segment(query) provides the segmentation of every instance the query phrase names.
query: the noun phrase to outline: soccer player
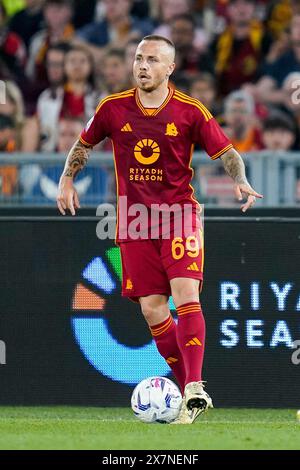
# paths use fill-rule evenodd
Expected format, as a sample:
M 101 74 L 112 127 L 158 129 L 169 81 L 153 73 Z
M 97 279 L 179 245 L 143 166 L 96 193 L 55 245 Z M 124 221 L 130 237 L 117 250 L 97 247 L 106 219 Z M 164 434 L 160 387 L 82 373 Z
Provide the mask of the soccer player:
M 120 248 L 122 261 L 122 294 L 139 303 L 159 351 L 171 368 L 181 388 L 183 395 L 182 407 L 175 424 L 189 424 L 194 422 L 198 415 L 212 406 L 212 401 L 205 390 L 201 375 L 205 343 L 205 322 L 199 300 L 203 278 L 203 239 L 202 226 L 199 220 L 199 205 L 193 196 L 193 189 L 190 182 L 194 173 L 190 165 L 195 142 L 199 144 L 213 160 L 221 158 L 226 171 L 234 180 L 237 199 L 247 198 L 241 207 L 244 212 L 253 205 L 256 198 L 263 197 L 254 191 L 246 179 L 243 161 L 208 110 L 200 102 L 168 86 L 169 78 L 174 70 L 175 49 L 173 43 L 163 37 L 153 35 L 144 37 L 137 48 L 132 72 L 138 87 L 103 98 L 93 116 L 70 151 L 60 181 L 57 202 L 60 212 L 65 216 L 67 208 L 73 216 L 80 206 L 78 196 L 73 184 L 74 177 L 87 163 L 91 149 L 106 137 L 110 138 L 113 144 L 118 197 L 118 209 L 116 241 Z M 147 209 L 148 230 L 144 230 L 140 238 L 136 238 L 126 228 L 133 221 L 130 209 L 135 203 Z M 169 211 L 171 223 L 168 234 L 161 219 L 156 219 L 158 208 L 164 216 Z M 172 294 L 178 316 L 178 325 L 174 321 L 169 309 L 168 299 Z M 189 227 L 177 237 L 175 224 L 178 219 Z M 126 196 L 127 213 L 119 201 Z M 190 211 L 181 211 L 184 207 L 189 207 Z

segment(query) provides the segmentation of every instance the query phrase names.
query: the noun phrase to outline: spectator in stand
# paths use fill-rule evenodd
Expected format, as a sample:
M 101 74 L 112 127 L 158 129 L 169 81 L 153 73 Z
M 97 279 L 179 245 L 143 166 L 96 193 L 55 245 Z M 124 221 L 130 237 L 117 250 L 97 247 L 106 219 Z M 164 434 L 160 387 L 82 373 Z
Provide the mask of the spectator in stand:
M 6 99 L 4 104 L 0 104 L 0 115 L 9 117 L 12 120 L 14 128 L 14 134 L 13 145 L 9 144 L 8 149 L 21 150 L 22 146 L 23 138 L 23 131 L 25 122 L 24 103 L 21 91 L 18 87 L 14 82 L 7 81 L 5 84 L 6 90 Z
M 24 74 L 24 67 L 26 59 L 26 49 L 21 38 L 16 34 L 9 31 L 7 24 L 7 15 L 5 9 L 1 0 L 0 1 L 0 79 L 5 80 L 22 81 Z
M 139 39 L 132 39 L 126 44 L 125 49 L 125 57 L 126 75 L 127 79 L 128 77 L 129 84 L 129 88 L 135 87 L 137 85 L 136 84 L 134 80 L 132 69 L 133 71 L 133 64 L 137 47 L 140 41 Z
M 17 147 L 17 133 L 14 121 L 12 117 L 4 114 L 0 114 L 0 152 L 14 152 Z M 0 193 L 4 196 L 10 196 L 17 190 L 18 174 L 18 170 L 15 165 L 7 164 L 2 164 L 0 167 Z
M 46 61 L 47 79 L 50 87 L 43 91 L 38 98 L 34 116 L 27 118 L 25 127 L 23 143 L 23 150 L 28 152 L 40 149 L 44 151 L 53 151 L 56 143 L 56 134 L 55 127 L 57 122 L 58 108 L 57 103 L 60 98 L 65 78 L 64 66 L 65 56 L 71 47 L 65 43 L 61 43 L 49 48 L 46 55 Z
M 254 16 L 255 8 L 255 2 L 251 0 L 232 0 L 228 5 L 229 24 L 225 31 L 216 38 L 211 47 L 215 60 L 215 71 L 218 77 L 219 83 L 218 87 L 221 95 L 225 95 L 234 90 L 239 89 L 242 84 L 256 80 L 260 63 L 269 50 L 272 38 L 269 34 L 265 33 L 263 24 L 256 20 Z
M 225 101 L 225 112 L 224 116 L 225 126 L 225 131 L 234 146 L 238 152 L 248 152 L 262 149 L 262 142 L 261 131 L 256 121 L 255 110 L 255 104 L 251 95 L 244 91 L 235 91 L 228 95 Z
M 51 94 L 55 94 L 56 91 L 59 86 L 63 85 L 65 77 L 65 59 L 66 53 L 70 51 L 71 46 L 66 43 L 61 43 L 56 45 L 52 46 L 48 49 L 46 57 L 46 61 L 47 79 L 49 83 L 49 90 Z
M 257 102 L 266 103 L 270 109 L 271 105 L 276 109 L 282 111 L 289 116 L 291 120 L 293 120 L 296 128 L 300 130 L 300 71 L 294 71 L 285 76 L 280 88 L 264 88 L 265 83 L 258 83 L 256 87 L 254 87 L 252 95 L 254 96 Z M 271 77 L 265 77 L 261 80 L 263 82 Z
M 131 11 L 132 15 L 143 19 L 145 18 L 149 18 L 150 14 L 150 9 L 149 0 L 134 0 L 132 6 Z
M 152 33 L 163 36 L 171 40 L 171 21 L 176 17 L 183 15 L 193 15 L 193 4 L 192 0 L 158 0 L 158 10 L 156 13 L 156 18 L 159 24 Z M 206 33 L 204 30 L 197 26 L 194 33 L 192 40 L 193 42 L 193 46 L 198 52 L 202 52 L 206 51 L 208 43 L 208 38 Z
M 99 92 L 96 91 L 95 86 L 95 64 L 92 56 L 86 48 L 82 46 L 74 46 L 67 53 L 65 59 L 65 80 L 63 100 L 60 112 L 60 117 L 76 117 L 84 119 L 88 119 L 94 114 L 95 108 L 99 100 Z
M 191 79 L 190 77 L 185 77 L 185 75 L 183 74 L 174 75 L 174 79 L 173 77 L 173 73 L 170 82 L 169 80 L 170 85 L 182 92 L 186 94 L 190 93 L 189 92 L 189 90 Z
M 273 38 L 278 39 L 286 30 L 289 26 L 294 13 L 295 14 L 297 10 L 297 5 L 299 8 L 299 1 L 289 0 L 277 0 L 275 1 L 267 2 L 267 6 L 265 14 L 265 21 L 267 28 L 272 34 Z
M 17 13 L 10 19 L 9 26 L 9 30 L 19 35 L 22 39 L 27 49 L 28 47 L 32 36 L 42 29 L 43 23 L 43 6 L 44 0 L 25 0 L 26 8 Z
M 17 135 L 14 121 L 12 117 L 8 115 L 4 114 L 0 114 L 0 152 L 12 152 L 16 151 L 17 145 Z
M 283 83 L 282 88 L 282 103 L 280 109 L 288 114 L 294 121 L 297 129 L 300 129 L 300 72 L 293 72 L 288 74 Z
M 188 14 L 173 17 L 170 21 L 171 35 L 171 40 L 174 42 L 176 50 L 176 67 L 173 79 L 176 80 L 177 75 L 183 75 L 190 77 L 198 73 L 199 70 L 213 72 L 213 63 L 209 56 L 204 52 L 200 53 L 193 45 L 195 35 L 196 27 L 193 17 Z
M 94 204 L 112 197 L 109 190 L 113 189 L 115 182 L 114 170 L 97 166 L 86 168 L 84 172 L 80 174 L 76 181 L 75 185 L 80 197 L 81 202 L 92 203 Z M 59 120 L 57 146 L 56 150 L 61 153 L 68 153 L 70 149 L 78 138 L 86 122 L 77 118 L 70 117 Z M 55 167 L 44 168 L 43 174 L 47 176 L 41 186 L 42 191 L 46 189 L 45 193 L 49 196 L 49 194 L 53 194 L 53 200 L 55 200 L 57 192 L 56 186 L 54 194 L 52 193 L 53 183 L 57 186 L 58 184 L 61 172 L 61 166 Z
M 211 111 L 214 116 L 218 116 L 219 112 L 216 101 L 217 95 L 216 82 L 212 74 L 204 73 L 199 74 L 192 78 L 190 85 L 189 92 L 188 90 L 189 95 L 196 99 L 200 101 Z
M 6 98 L 5 103 L 0 104 L 0 152 L 13 152 L 21 150 L 22 140 L 23 126 L 25 118 L 24 113 L 24 104 L 22 95 L 20 90 L 15 83 L 8 81 L 5 84 Z M 0 193 L 4 196 L 11 196 L 18 190 L 18 169 L 16 165 L 2 164 L 0 167 Z
M 70 149 L 80 134 L 85 123 L 82 119 L 71 117 L 66 118 L 62 118 L 59 122 L 58 130 L 57 149 L 58 152 L 63 153 L 69 152 Z
M 123 91 L 136 86 L 133 82 L 132 66 L 127 65 L 124 50 L 116 49 L 110 49 L 105 55 L 102 62 L 102 77 L 99 81 L 99 88 L 101 89 L 101 93 L 99 99 L 105 98 L 107 95 Z M 107 138 L 97 147 L 103 151 L 112 151 L 112 145 L 110 139 Z M 136 45 L 134 51 L 135 53 Z
M 256 98 L 263 102 L 278 105 L 282 104 L 284 98 L 283 95 L 282 85 L 288 73 L 293 72 L 300 72 L 300 14 L 296 14 L 292 19 L 288 39 L 284 38 L 277 41 L 274 45 L 273 50 L 273 54 L 267 58 L 262 70 L 263 76 L 256 85 L 254 91 Z
M 27 151 L 33 151 L 39 149 L 43 151 L 54 151 L 57 145 L 57 133 L 59 120 L 62 118 L 72 117 L 82 119 L 86 122 L 93 114 L 96 106 L 99 100 L 99 94 L 94 87 L 94 64 L 93 59 L 88 50 L 81 46 L 74 46 L 66 53 L 64 63 L 64 81 L 63 85 L 45 91 L 41 96 L 38 102 L 37 113 L 31 125 L 31 129 L 27 132 L 31 137 L 32 148 L 27 148 Z
M 46 54 L 49 47 L 62 42 L 70 43 L 70 42 L 74 35 L 74 29 L 72 23 L 71 23 L 73 11 L 72 6 L 72 0 L 45 0 L 45 3 L 43 11 L 46 25 L 45 29 L 42 30 L 34 35 L 30 43 L 29 54 L 29 58 L 26 69 L 26 73 L 30 79 L 43 85 L 43 89 L 48 86 L 46 68 Z
M 270 114 L 268 118 L 264 121 L 263 126 L 262 138 L 264 147 L 265 149 L 273 151 L 287 151 L 292 150 L 296 140 L 296 129 L 293 120 L 289 116 L 281 112 L 277 111 Z
M 101 58 L 105 52 L 105 46 L 119 48 L 121 44 L 126 44 L 131 38 L 140 38 L 152 32 L 153 26 L 151 21 L 137 18 L 130 15 L 130 11 L 132 6 L 132 0 L 102 0 L 101 5 L 104 9 L 104 17 L 99 21 L 92 22 L 81 29 L 77 32 L 77 38 L 89 44 L 91 50 L 97 58 Z
M 73 22 L 74 26 L 76 30 L 92 22 L 96 14 L 96 10 L 97 0 L 73 0 L 74 9 Z M 98 4 L 102 3 L 102 1 Z
M 126 64 L 125 57 L 125 51 L 121 49 L 112 49 L 107 52 L 104 58 L 103 63 L 102 71 L 103 77 L 102 86 L 104 89 L 102 95 L 103 97 L 109 94 L 117 93 L 125 90 L 130 88 L 131 86 L 130 78 L 127 74 Z

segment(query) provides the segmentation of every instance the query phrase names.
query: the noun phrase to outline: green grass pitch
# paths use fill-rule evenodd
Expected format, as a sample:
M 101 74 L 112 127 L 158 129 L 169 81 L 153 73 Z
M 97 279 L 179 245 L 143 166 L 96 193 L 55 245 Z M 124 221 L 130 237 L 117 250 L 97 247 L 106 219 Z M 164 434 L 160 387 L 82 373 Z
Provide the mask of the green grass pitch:
M 0 449 L 66 449 L 73 450 L 77 449 L 126 450 L 178 450 L 227 449 L 300 449 L 300 423 L 296 419 L 296 410 L 222 409 L 215 409 L 201 417 L 193 425 L 173 426 L 158 424 L 143 424 L 136 419 L 130 409 L 122 408 L 48 407 L 0 407 Z

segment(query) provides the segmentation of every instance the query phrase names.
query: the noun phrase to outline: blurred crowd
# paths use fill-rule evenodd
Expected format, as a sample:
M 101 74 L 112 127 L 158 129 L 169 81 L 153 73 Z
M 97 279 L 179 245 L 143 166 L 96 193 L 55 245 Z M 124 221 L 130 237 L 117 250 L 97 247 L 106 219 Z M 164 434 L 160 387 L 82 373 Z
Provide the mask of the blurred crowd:
M 286 0 L 267 1 L 263 0 L 64 0 L 0 0 L 0 79 L 6 83 L 6 99 L 0 94 L 0 152 L 64 152 L 68 151 L 85 123 L 93 114 L 99 100 L 109 94 L 119 92 L 134 86 L 131 70 L 136 47 L 141 38 L 148 34 L 158 34 L 170 38 L 176 46 L 176 69 L 171 78 L 172 85 L 198 99 L 210 109 L 240 152 L 249 152 L 262 149 L 273 150 L 300 150 L 300 1 Z M 110 142 L 103 142 L 99 148 L 111 151 Z

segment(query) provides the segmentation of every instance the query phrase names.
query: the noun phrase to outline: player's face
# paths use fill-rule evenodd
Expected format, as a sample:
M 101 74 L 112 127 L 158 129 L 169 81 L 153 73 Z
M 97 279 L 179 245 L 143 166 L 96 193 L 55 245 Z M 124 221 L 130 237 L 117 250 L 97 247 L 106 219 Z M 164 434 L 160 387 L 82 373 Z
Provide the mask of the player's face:
M 138 87 L 145 91 L 151 92 L 160 86 L 164 81 L 168 81 L 168 79 L 175 68 L 173 51 L 168 45 L 161 41 L 142 41 L 137 48 L 133 68 L 133 75 Z

